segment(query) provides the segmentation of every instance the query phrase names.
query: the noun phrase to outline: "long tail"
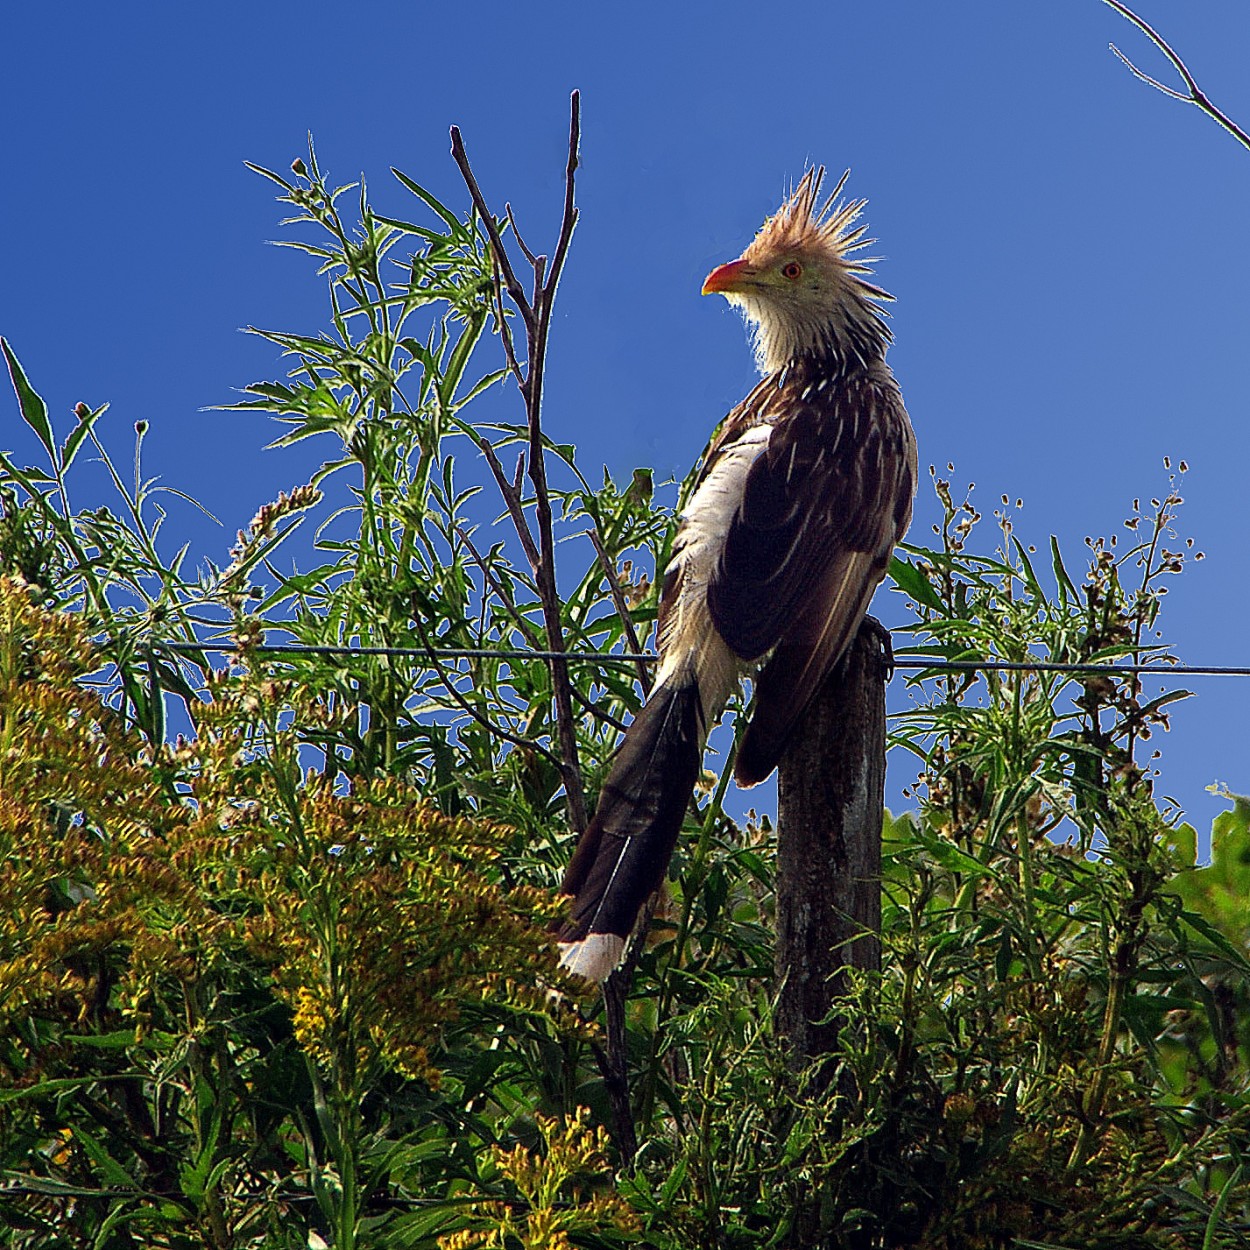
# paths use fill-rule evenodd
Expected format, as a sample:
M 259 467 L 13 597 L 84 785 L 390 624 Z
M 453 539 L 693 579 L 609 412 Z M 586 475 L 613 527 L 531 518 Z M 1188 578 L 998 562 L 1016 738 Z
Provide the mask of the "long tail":
M 705 727 L 697 682 L 689 681 L 656 687 L 630 726 L 601 793 L 595 816 L 579 840 L 561 889 L 574 897 L 570 917 L 558 935 L 564 967 L 584 977 L 603 981 L 617 966 L 641 908 L 664 878 L 688 802 L 699 774 Z

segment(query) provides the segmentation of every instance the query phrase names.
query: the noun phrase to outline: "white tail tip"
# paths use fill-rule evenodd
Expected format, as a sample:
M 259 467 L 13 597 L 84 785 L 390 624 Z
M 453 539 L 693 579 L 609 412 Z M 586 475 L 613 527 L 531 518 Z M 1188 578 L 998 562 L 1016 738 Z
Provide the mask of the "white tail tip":
M 619 965 L 624 954 L 625 940 L 618 935 L 606 933 L 592 933 L 577 942 L 559 943 L 561 950 L 560 965 L 572 973 L 589 980 L 603 982 Z

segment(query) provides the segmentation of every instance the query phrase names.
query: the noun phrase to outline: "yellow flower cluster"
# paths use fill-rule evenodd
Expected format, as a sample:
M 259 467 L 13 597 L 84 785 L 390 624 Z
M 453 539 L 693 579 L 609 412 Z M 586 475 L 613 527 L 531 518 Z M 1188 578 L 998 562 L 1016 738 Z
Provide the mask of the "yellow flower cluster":
M 607 1135 L 602 1126 L 590 1128 L 587 1108 L 581 1107 L 569 1119 L 535 1117 L 542 1149 L 492 1147 L 492 1160 L 513 1200 L 483 1199 L 473 1204 L 471 1219 L 475 1226 L 438 1239 L 440 1250 L 504 1250 L 505 1246 L 518 1244 L 525 1250 L 571 1250 L 574 1235 L 613 1229 L 624 1234 L 638 1231 L 637 1216 L 623 1199 L 605 1187 L 613 1177 L 607 1155 Z M 598 1192 L 587 1192 L 597 1182 Z
M 431 1055 L 465 1006 L 489 999 L 547 1017 L 557 1029 L 577 1026 L 576 1012 L 553 988 L 560 983 L 546 929 L 557 908 L 551 896 L 530 888 L 505 889 L 490 872 L 510 831 L 489 822 L 444 816 L 395 778 L 345 782 L 302 770 L 291 722 L 300 714 L 300 689 L 236 668 L 216 676 L 194 740 L 148 748 L 78 682 L 97 663 L 76 619 L 40 610 L 21 584 L 0 581 L 0 897 L 0 1024 L 30 1009 L 144 1032 L 155 997 L 180 984 L 186 989 L 224 962 L 250 969 L 289 1008 L 297 1041 L 343 1092 L 361 1091 L 383 1067 L 435 1084 L 439 1076 Z

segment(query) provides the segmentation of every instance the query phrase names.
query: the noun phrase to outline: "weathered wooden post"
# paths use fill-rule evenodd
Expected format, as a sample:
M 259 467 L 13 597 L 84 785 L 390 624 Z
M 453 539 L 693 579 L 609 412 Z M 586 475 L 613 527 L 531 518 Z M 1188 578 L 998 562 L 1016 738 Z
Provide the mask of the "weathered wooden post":
M 798 727 L 778 770 L 777 976 L 781 985 L 777 1014 L 778 1031 L 788 1039 L 796 1064 L 830 1053 L 836 1039 L 837 1021 L 826 1021 L 834 1001 L 846 989 L 846 968 L 878 970 L 880 961 L 880 883 L 885 764 L 885 681 L 888 658 L 888 634 L 873 617 L 865 619 L 841 664 L 825 681 Z

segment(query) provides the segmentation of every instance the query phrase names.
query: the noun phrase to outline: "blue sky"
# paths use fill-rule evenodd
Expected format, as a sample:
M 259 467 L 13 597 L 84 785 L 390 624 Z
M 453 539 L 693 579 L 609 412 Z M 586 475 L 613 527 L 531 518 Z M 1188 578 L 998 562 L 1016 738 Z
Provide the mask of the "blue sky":
M 1136 82 L 1107 49 L 1111 40 L 1160 77 L 1168 69 L 1142 38 L 1099 0 L 747 4 L 433 4 L 262 0 L 194 6 L 118 3 L 12 6 L 5 19 L 3 265 L 0 325 L 64 431 L 76 401 L 112 404 L 103 433 L 124 461 L 134 420 L 150 421 L 147 470 L 200 498 L 224 523 L 218 530 L 190 510 L 171 509 L 170 536 L 219 561 L 259 504 L 301 481 L 319 457 L 260 452 L 277 431 L 259 418 L 201 410 L 281 371 L 272 348 L 237 331 L 246 324 L 316 333 L 325 323 L 324 290 L 301 255 L 264 244 L 280 234 L 270 186 L 242 167 L 244 159 L 285 170 L 312 130 L 323 165 L 342 183 L 364 171 L 380 211 L 409 211 L 387 168 L 394 164 L 454 204 L 463 196 L 448 150 L 448 125 L 459 123 L 488 198 L 512 201 L 532 242 L 552 236 L 558 215 L 569 90 L 583 92 L 582 217 L 559 298 L 547 393 L 548 432 L 578 444 L 582 465 L 681 473 L 698 455 L 713 425 L 751 384 L 753 364 L 736 314 L 698 293 L 705 272 L 736 254 L 808 162 L 852 169 L 849 191 L 868 197 L 880 282 L 895 294 L 893 364 L 917 429 L 923 464 L 955 462 L 958 483 L 973 481 L 987 517 L 1002 493 L 1025 500 L 1016 534 L 1041 545 L 1053 531 L 1078 564 L 1084 535 L 1118 530 L 1132 500 L 1165 490 L 1164 455 L 1189 462 L 1181 527 L 1208 555 L 1174 584 L 1163 620 L 1181 658 L 1192 663 L 1249 664 L 1250 559 L 1244 522 L 1250 406 L 1250 155 L 1201 114 Z M 1203 828 L 1221 805 L 1202 788 L 1216 779 L 1250 790 L 1245 708 L 1250 682 L 1199 680 L 1164 741 L 1163 785 Z M 1172 41 L 1216 103 L 1250 123 L 1250 9 L 1237 0 L 1172 5 L 1142 0 L 1138 10 Z M 11 398 L 0 397 L 0 444 L 34 458 Z M 936 512 L 923 485 L 913 536 L 922 541 Z

